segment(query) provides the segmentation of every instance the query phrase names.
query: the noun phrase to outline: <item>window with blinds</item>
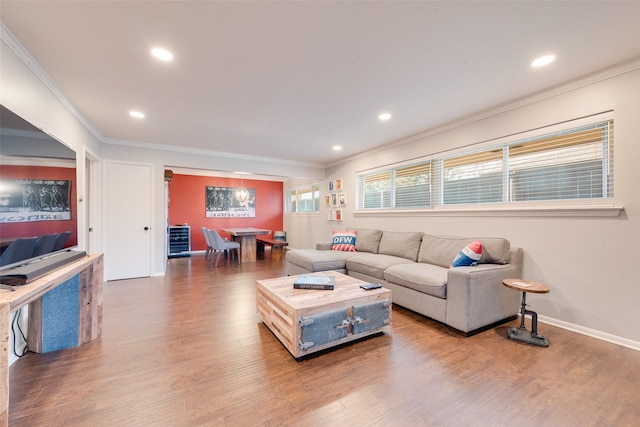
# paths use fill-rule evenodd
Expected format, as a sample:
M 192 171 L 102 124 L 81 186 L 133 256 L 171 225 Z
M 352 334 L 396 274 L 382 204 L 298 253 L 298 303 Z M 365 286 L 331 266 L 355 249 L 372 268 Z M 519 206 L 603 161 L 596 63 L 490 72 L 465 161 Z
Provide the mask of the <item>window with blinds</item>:
M 430 174 L 431 166 L 429 162 L 401 167 L 378 173 L 362 176 L 359 181 L 360 206 L 366 209 L 413 208 L 430 206 L 431 189 Z
M 484 203 L 501 202 L 503 194 L 502 176 L 503 166 L 503 150 L 500 148 L 487 151 L 469 154 L 443 160 L 442 164 L 443 204 Z
M 508 174 L 510 201 L 523 201 L 606 198 L 613 196 L 613 121 L 606 121 L 533 140 L 509 145 Z
M 320 209 L 320 198 L 319 185 L 311 185 L 313 186 L 302 187 L 285 191 L 286 209 L 286 213 L 305 212 L 318 212 Z
M 431 164 L 429 162 L 396 169 L 394 170 L 395 196 L 395 207 L 400 208 L 409 208 L 429 206 L 431 195 Z
M 385 171 L 385 172 L 368 175 L 360 177 L 359 183 L 360 191 L 360 206 L 365 209 L 372 209 L 391 208 L 392 175 L 392 171 Z
M 499 146 L 449 157 L 444 156 L 408 166 L 395 167 L 369 174 L 365 173 L 358 176 L 359 189 L 358 206 L 360 210 L 381 209 L 425 208 L 441 205 L 453 205 L 609 198 L 613 197 L 613 120 L 602 120 L 597 122 L 570 128 L 570 124 L 563 130 L 539 136 L 524 138 Z

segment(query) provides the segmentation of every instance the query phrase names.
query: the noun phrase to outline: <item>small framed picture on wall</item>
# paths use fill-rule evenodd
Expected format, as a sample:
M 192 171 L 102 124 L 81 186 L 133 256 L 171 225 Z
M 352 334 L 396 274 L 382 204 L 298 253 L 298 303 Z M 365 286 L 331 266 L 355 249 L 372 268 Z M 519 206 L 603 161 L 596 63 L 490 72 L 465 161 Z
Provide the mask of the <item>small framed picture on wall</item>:
M 328 181 L 328 191 L 331 192 L 335 190 L 335 182 L 333 180 L 329 180 L 331 181 Z
M 336 179 L 335 181 L 334 190 L 337 191 L 342 191 L 343 189 L 343 179 Z
M 346 193 L 343 192 L 338 194 L 338 205 L 342 207 L 347 205 L 347 197 Z
M 331 207 L 337 207 L 338 205 L 338 194 L 336 193 L 332 193 L 330 194 L 331 202 Z
M 330 195 L 326 194 L 324 198 L 324 206 L 326 207 L 330 207 L 331 205 L 330 199 Z
M 335 212 L 335 220 L 338 221 L 342 221 L 342 218 L 343 214 L 342 209 L 337 209 L 333 212 Z

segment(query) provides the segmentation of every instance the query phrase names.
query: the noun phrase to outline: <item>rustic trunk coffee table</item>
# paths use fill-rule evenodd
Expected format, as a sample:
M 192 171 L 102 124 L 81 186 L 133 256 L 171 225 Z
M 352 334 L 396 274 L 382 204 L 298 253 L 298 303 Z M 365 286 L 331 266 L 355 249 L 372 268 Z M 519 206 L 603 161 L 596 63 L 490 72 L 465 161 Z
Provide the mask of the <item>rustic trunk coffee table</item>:
M 340 273 L 332 271 L 312 274 L 335 276 L 335 290 L 318 290 L 294 289 L 293 284 L 298 275 L 257 281 L 256 303 L 258 313 L 265 324 L 296 359 L 316 352 L 371 335 L 383 332 L 388 326 L 391 320 L 391 290 L 384 288 L 365 290 L 359 287 L 365 282 Z

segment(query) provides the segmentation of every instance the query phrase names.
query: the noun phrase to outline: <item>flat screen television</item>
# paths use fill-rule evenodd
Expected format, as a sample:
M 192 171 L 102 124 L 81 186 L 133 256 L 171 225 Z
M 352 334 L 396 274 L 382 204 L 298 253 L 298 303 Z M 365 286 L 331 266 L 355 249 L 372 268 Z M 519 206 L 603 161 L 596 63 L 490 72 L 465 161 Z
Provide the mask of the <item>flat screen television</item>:
M 64 144 L 32 125 L 22 118 L 5 107 L 0 105 L 0 252 L 13 240 L 40 236 L 54 233 L 71 232 L 64 247 L 68 249 L 77 246 L 78 238 L 77 230 L 76 153 Z

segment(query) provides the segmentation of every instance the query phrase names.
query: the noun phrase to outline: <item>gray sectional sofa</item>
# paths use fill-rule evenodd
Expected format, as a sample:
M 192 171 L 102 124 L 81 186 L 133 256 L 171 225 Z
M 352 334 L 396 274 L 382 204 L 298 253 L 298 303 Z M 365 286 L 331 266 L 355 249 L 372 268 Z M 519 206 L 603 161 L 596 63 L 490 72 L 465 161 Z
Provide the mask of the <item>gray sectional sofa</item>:
M 287 252 L 287 274 L 292 275 L 331 270 L 335 270 L 367 282 L 380 283 L 392 291 L 393 302 L 438 321 L 468 336 L 514 318 L 518 313 L 520 297 L 519 293 L 502 285 L 502 280 L 508 278 L 520 278 L 522 272 L 523 252 L 521 248 L 511 248 L 509 241 L 503 238 L 482 238 L 438 236 L 419 232 L 396 232 L 367 229 L 357 229 L 355 252 L 336 251 L 331 249 L 331 243 L 318 243 L 315 249 L 292 249 Z M 450 267 L 453 260 L 464 247 L 474 240 L 480 240 L 484 248 L 478 265 L 466 267 Z

